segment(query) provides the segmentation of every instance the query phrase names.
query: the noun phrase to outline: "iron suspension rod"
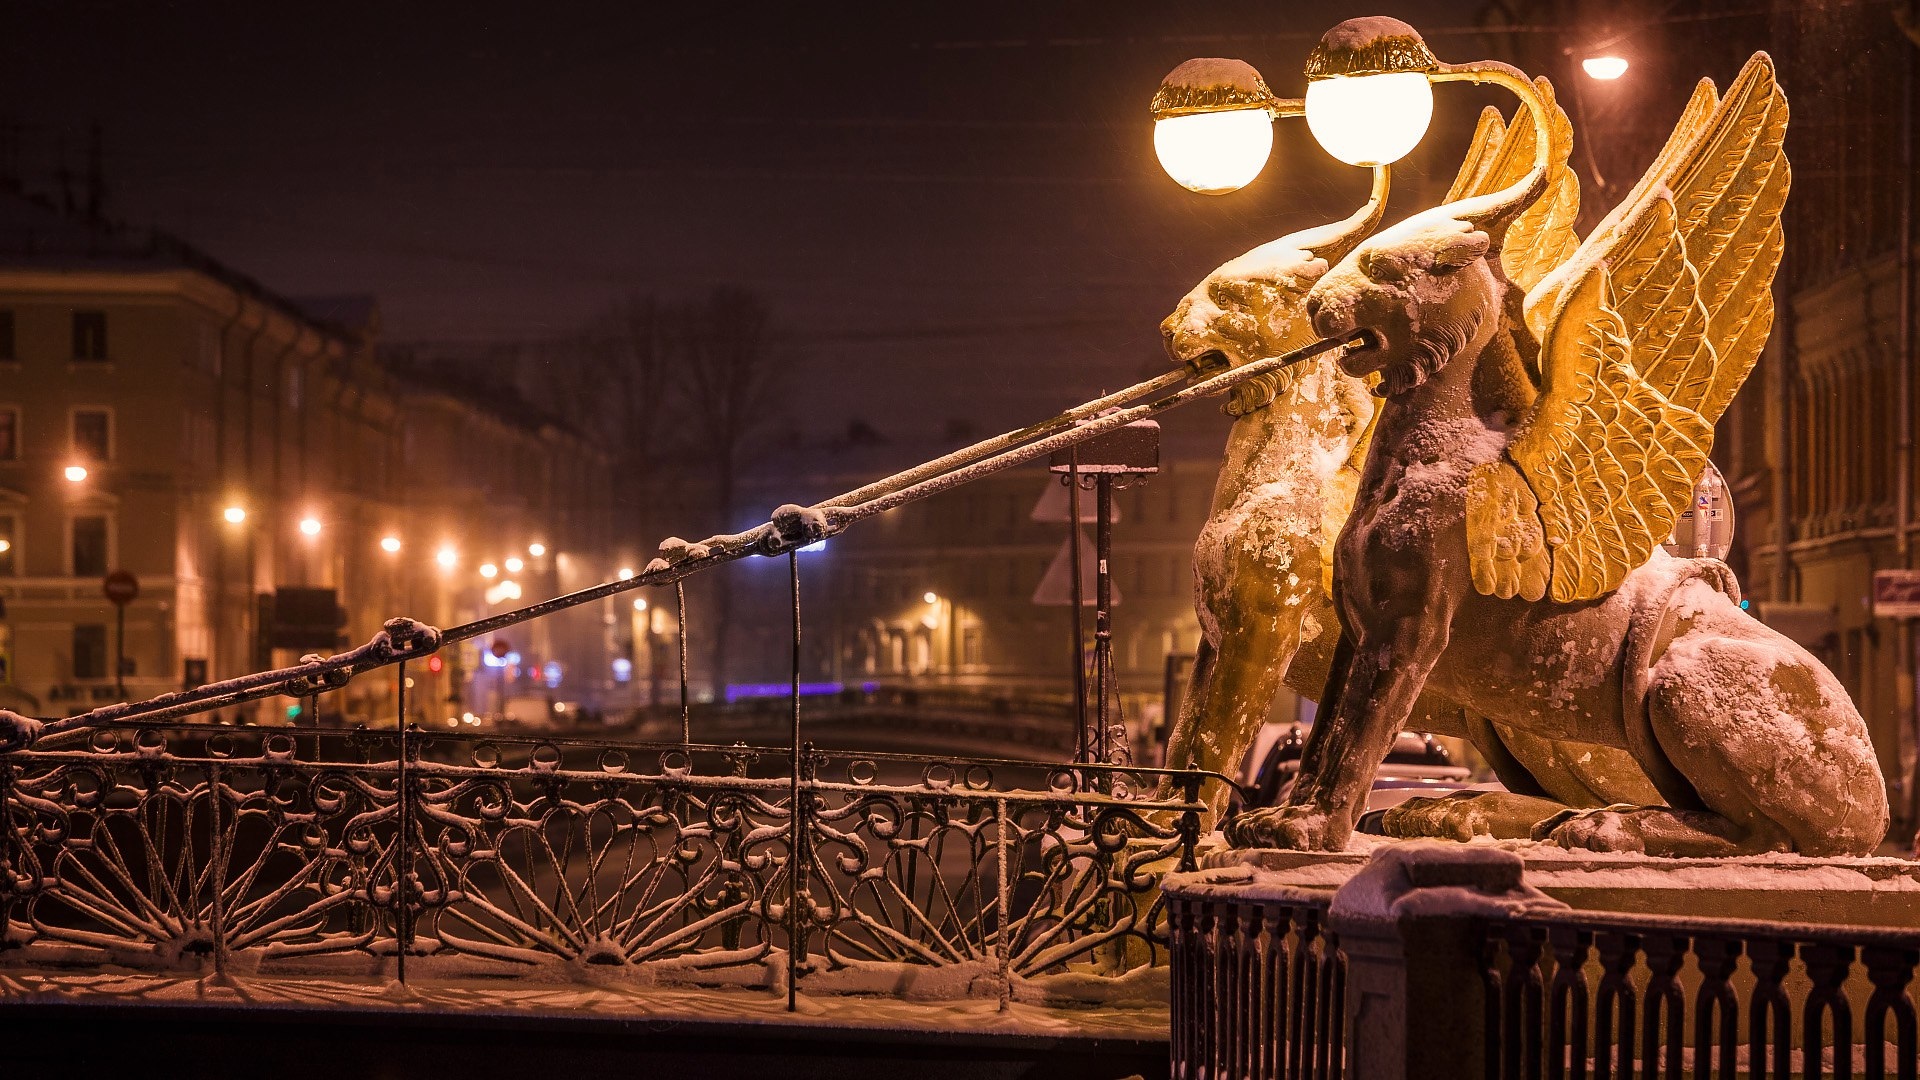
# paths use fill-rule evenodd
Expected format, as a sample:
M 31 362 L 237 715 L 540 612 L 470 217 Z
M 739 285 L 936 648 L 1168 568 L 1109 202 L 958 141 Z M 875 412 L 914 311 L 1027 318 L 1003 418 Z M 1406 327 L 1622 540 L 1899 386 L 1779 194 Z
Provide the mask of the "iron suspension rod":
M 675 550 L 678 559 L 657 558 L 633 578 L 606 582 L 525 607 L 440 631 L 432 647 L 396 652 L 384 631 L 370 643 L 345 653 L 137 702 L 125 702 L 61 719 L 21 725 L 25 718 L 0 713 L 0 721 L 12 719 L 16 730 L 26 725 L 37 733 L 27 742 L 128 719 L 154 722 L 284 694 L 304 696 L 314 684 L 334 687 L 362 673 L 429 653 L 444 645 L 480 637 L 527 621 L 645 587 L 675 583 L 700 572 L 756 554 L 773 554 L 786 549 L 772 521 L 740 533 L 719 534 Z M 827 536 L 839 532 L 848 524 L 950 489 L 1206 397 L 1217 396 L 1243 382 L 1285 368 L 1344 346 L 1373 339 L 1372 331 L 1363 328 L 1345 336 L 1321 339 L 1294 351 L 1232 368 L 1155 400 L 1072 424 L 1051 421 L 1028 430 L 1059 429 L 1035 441 L 993 454 L 956 469 L 906 484 L 862 502 L 845 505 L 819 504 L 801 511 L 828 512 Z M 923 466 L 868 487 L 888 488 L 926 470 Z M 1122 397 L 1164 384 L 1168 375 L 1124 393 Z
M 1047 420 L 985 440 L 835 497 L 818 506 L 850 506 L 972 463 L 1032 440 L 1070 429 L 1079 421 L 1093 416 L 1121 402 L 1170 388 L 1189 378 L 1187 370 L 1176 370 L 1064 411 Z

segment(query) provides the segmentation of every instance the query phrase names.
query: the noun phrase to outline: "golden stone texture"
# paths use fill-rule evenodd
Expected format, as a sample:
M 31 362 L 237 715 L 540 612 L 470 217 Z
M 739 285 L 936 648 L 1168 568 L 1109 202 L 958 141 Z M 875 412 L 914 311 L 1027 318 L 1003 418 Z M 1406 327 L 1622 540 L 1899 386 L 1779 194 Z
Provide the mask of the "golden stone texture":
M 1573 136 L 1544 83 L 1536 84 L 1549 150 L 1538 166 L 1531 123 L 1486 117 L 1449 201 L 1365 240 L 1313 281 L 1302 306 L 1321 336 L 1373 328 L 1379 343 L 1337 361 L 1348 378 L 1370 380 L 1381 403 L 1347 517 L 1332 548 L 1339 633 L 1319 714 L 1287 805 L 1241 815 L 1226 830 L 1235 845 L 1335 850 L 1346 843 L 1392 735 L 1408 723 L 1471 739 L 1495 764 L 1509 792 L 1415 801 L 1385 817 L 1392 835 L 1536 837 L 1572 847 L 1696 856 L 1782 850 L 1824 855 L 1870 853 L 1886 830 L 1886 793 L 1862 720 L 1836 679 L 1808 653 L 1740 610 L 1733 576 L 1717 561 L 1673 559 L 1658 551 L 1711 448 L 1712 426 L 1752 367 L 1768 330 L 1788 170 L 1781 146 L 1788 111 L 1764 53 L 1750 60 L 1723 100 L 1703 82 L 1667 146 L 1625 201 L 1576 245 L 1577 184 L 1566 164 Z M 1221 743 L 1246 719 L 1197 694 Z M 1264 571 L 1246 560 L 1225 572 L 1223 595 L 1257 591 L 1232 575 Z M 1203 610 L 1211 603 L 1205 537 L 1197 556 Z M 1228 629 L 1222 625 L 1211 693 L 1222 686 Z M 1329 482 L 1322 500 L 1345 497 Z

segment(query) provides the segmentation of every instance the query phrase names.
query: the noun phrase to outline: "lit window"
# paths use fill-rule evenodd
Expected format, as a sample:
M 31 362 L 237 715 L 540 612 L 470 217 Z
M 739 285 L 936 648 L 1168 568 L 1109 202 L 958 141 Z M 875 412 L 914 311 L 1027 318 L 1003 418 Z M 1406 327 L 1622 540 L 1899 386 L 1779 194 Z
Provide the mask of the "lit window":
M 0 515 L 0 575 L 14 575 L 17 571 L 18 522 L 15 515 Z
M 103 462 L 111 459 L 111 413 L 102 409 L 78 409 L 72 415 L 72 448 L 76 455 L 90 462 Z
M 108 358 L 107 347 L 107 322 L 105 313 L 98 311 L 75 311 L 72 318 L 73 348 L 73 358 L 78 361 L 104 361 Z

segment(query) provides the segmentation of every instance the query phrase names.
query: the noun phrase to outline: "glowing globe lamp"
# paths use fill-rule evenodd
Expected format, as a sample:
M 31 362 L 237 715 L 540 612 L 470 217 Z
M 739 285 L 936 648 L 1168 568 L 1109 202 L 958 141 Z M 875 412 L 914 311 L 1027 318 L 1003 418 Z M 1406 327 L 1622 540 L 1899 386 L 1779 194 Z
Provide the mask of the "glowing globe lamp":
M 223 513 L 224 520 L 232 524 L 241 524 L 245 522 L 248 516 L 245 508 L 236 505 L 226 507 Z
M 83 482 L 88 477 L 88 470 L 83 466 L 73 465 L 65 468 L 63 474 L 67 481 L 75 483 Z
M 398 537 L 389 535 L 381 539 L 380 544 L 381 549 L 388 553 L 396 553 L 400 551 L 402 545 Z
M 1378 74 L 1322 78 L 1309 83 L 1305 101 L 1306 115 L 1311 133 L 1326 151 L 1339 160 L 1358 166 L 1386 165 L 1398 160 L 1417 146 L 1425 134 L 1432 118 L 1433 98 L 1429 80 L 1424 73 L 1394 72 Z
M 1169 73 L 1152 101 L 1155 151 L 1164 170 L 1183 187 L 1204 194 L 1223 194 L 1245 186 L 1261 172 L 1273 148 L 1272 119 L 1278 104 L 1257 71 L 1242 61 L 1218 58 L 1189 59 Z
M 1259 110 L 1238 110 L 1227 112 L 1189 115 L 1158 120 L 1154 128 L 1155 151 L 1165 172 L 1183 187 L 1202 194 L 1225 194 L 1245 186 L 1259 175 L 1270 155 L 1273 141 L 1271 117 Z
M 1304 110 L 1314 137 L 1332 156 L 1355 166 L 1389 165 L 1410 152 L 1424 136 L 1432 117 L 1432 93 L 1429 77 L 1442 74 L 1444 69 L 1415 29 L 1401 20 L 1377 16 L 1346 20 L 1329 30 L 1311 51 L 1304 71 L 1309 81 Z
M 1628 60 L 1615 56 L 1597 56 L 1585 58 L 1582 62 L 1583 71 L 1591 78 L 1602 81 L 1616 80 L 1625 74 L 1629 67 Z

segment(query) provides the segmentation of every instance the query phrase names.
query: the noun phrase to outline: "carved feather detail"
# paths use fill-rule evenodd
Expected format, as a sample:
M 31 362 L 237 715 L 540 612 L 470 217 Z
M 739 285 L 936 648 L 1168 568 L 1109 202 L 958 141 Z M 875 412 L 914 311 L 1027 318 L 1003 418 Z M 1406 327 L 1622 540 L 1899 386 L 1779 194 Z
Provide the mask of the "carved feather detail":
M 1791 178 L 1783 147 L 1788 110 L 1766 54 L 1751 58 L 1723 99 L 1705 81 L 1696 89 L 1673 136 L 1628 196 L 1561 265 L 1539 280 L 1525 299 L 1526 320 L 1542 343 L 1540 395 L 1507 446 L 1507 460 L 1480 467 L 1469 493 L 1468 530 L 1477 589 L 1493 595 L 1529 595 L 1539 581 L 1529 545 L 1534 522 L 1509 487 L 1522 477 L 1538 504 L 1536 517 L 1555 601 L 1591 599 L 1612 590 L 1668 536 L 1712 447 L 1712 426 L 1753 368 L 1773 319 L 1771 284 L 1781 253 L 1780 215 Z

